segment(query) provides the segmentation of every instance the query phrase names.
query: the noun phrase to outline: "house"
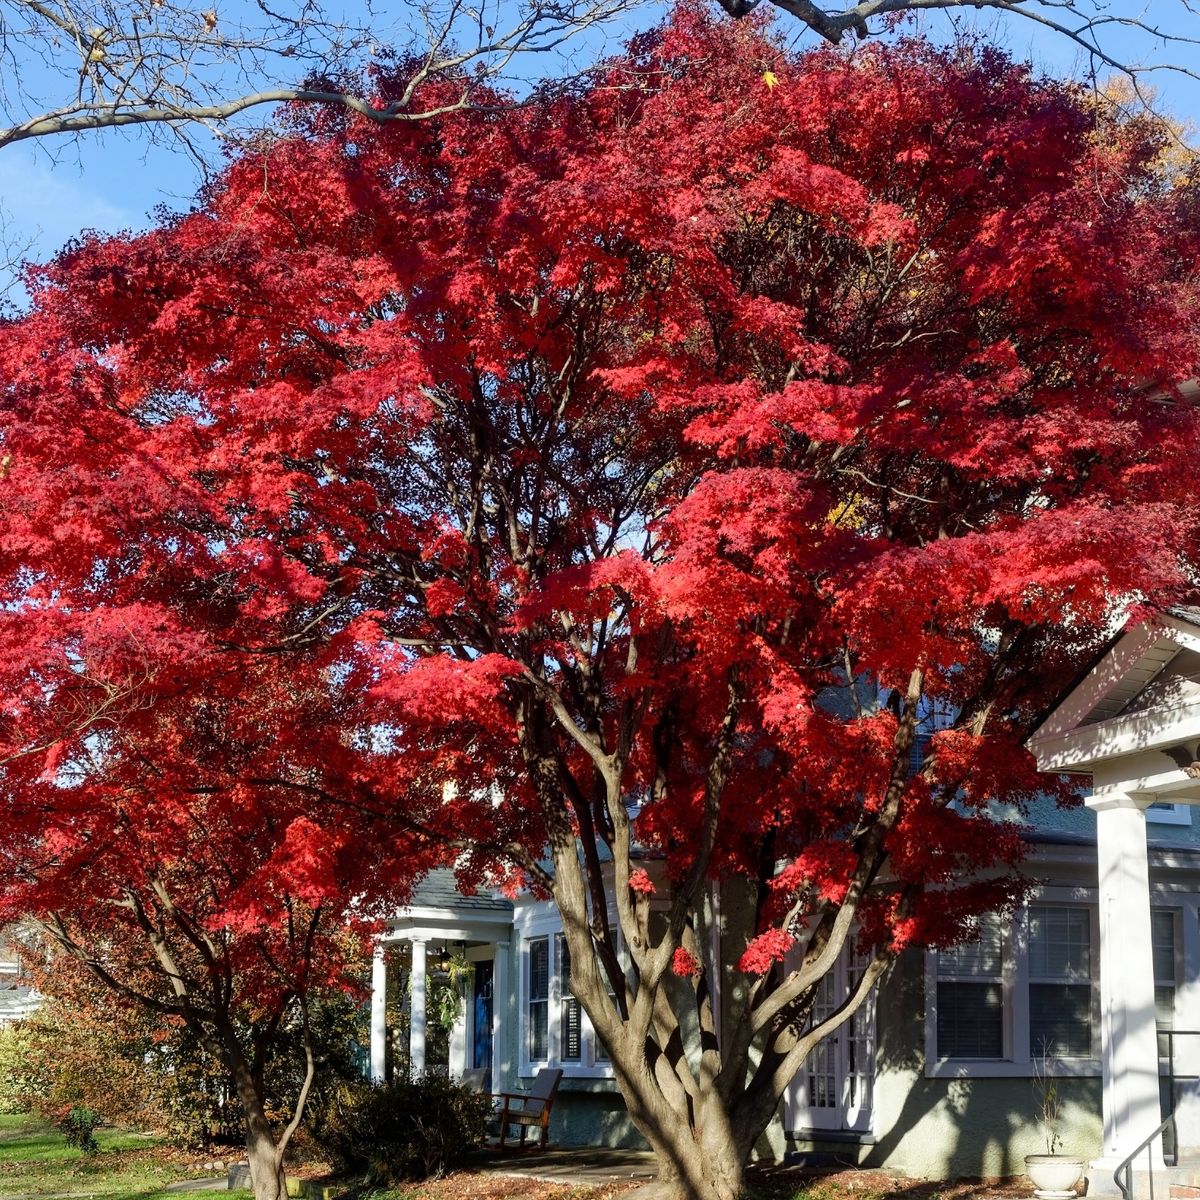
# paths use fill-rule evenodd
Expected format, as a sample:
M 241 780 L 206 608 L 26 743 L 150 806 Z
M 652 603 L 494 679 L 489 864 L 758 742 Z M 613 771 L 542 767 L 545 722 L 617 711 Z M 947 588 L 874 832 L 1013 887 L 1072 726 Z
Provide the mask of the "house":
M 25 1018 L 39 1007 L 41 999 L 31 985 L 24 967 L 24 951 L 17 928 L 0 929 L 0 1028 Z
M 1043 770 L 1091 777 L 1086 807 L 1064 812 L 1048 802 L 1033 814 L 1026 871 L 1036 883 L 1028 904 L 1012 919 L 986 918 L 978 940 L 948 952 L 912 952 L 896 963 L 871 1004 L 812 1054 L 781 1105 L 763 1153 L 821 1155 L 924 1177 L 999 1176 L 1021 1173 L 1025 1154 L 1044 1152 L 1036 1076 L 1042 1069 L 1055 1079 L 1061 1103 L 1063 1148 L 1092 1160 L 1092 1189 L 1112 1191 L 1112 1172 L 1175 1110 L 1174 1147 L 1200 1147 L 1200 678 L 1200 610 L 1179 609 L 1119 636 L 1045 719 L 1028 742 Z M 602 1049 L 569 989 L 557 914 L 552 905 L 529 898 L 462 897 L 446 871 L 426 880 L 380 942 L 373 973 L 371 1070 L 382 1078 L 388 1034 L 385 995 L 389 960 L 409 975 L 415 1015 L 440 958 L 452 950 L 473 964 L 445 1054 L 450 1072 L 487 1067 L 492 1091 L 521 1089 L 541 1065 L 562 1066 L 564 1075 L 550 1135 L 561 1144 L 637 1145 Z M 415 1068 L 427 1068 L 425 1020 L 414 1015 L 406 1044 Z M 835 1006 L 854 966 L 842 960 L 823 986 L 821 1007 Z M 1138 1160 L 1163 1162 L 1163 1138 L 1154 1136 Z

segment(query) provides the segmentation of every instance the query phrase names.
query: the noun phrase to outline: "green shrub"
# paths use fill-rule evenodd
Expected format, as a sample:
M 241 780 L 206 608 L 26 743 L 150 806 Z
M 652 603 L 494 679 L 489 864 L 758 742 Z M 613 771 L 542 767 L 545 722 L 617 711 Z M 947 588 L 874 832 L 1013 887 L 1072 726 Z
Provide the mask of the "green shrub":
M 392 1187 L 402 1182 L 439 1175 L 460 1162 L 484 1142 L 491 1113 L 491 1098 L 438 1076 L 428 1075 L 375 1086 L 365 1083 L 344 1085 L 330 1102 L 322 1123 L 322 1144 L 339 1172 L 361 1177 L 370 1186 Z
M 99 1148 L 94 1132 L 101 1120 L 100 1115 L 95 1110 L 85 1106 L 78 1105 L 71 1107 L 60 1123 L 60 1127 L 68 1144 L 86 1154 L 95 1153 Z
M 30 1084 L 26 1062 L 26 1040 L 21 1023 L 17 1022 L 0 1029 L 0 1114 L 23 1113 L 30 1110 Z

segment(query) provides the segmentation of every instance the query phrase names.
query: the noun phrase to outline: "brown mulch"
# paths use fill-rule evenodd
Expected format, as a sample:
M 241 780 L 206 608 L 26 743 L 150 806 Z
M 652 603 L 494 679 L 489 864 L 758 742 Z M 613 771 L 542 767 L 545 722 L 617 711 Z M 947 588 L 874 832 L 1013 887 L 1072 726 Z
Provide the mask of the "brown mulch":
M 848 1169 L 816 1172 L 810 1169 L 781 1166 L 752 1168 L 748 1175 L 748 1184 L 757 1200 L 790 1200 L 802 1193 L 806 1200 L 955 1200 L 1024 1200 L 1032 1195 L 1032 1185 L 1022 1176 L 994 1179 L 929 1180 L 909 1178 L 878 1169 Z
M 397 1193 L 407 1200 L 609 1200 L 629 1191 L 638 1184 L 620 1183 L 581 1187 L 517 1177 L 491 1175 L 484 1173 L 455 1172 L 440 1179 L 412 1185 L 411 1189 Z
M 1033 1189 L 1025 1178 L 941 1181 L 909 1179 L 880 1170 L 845 1170 L 816 1173 L 795 1168 L 769 1167 L 752 1169 L 748 1178 L 749 1200 L 880 1200 L 1027 1200 Z M 478 1172 L 455 1172 L 440 1179 L 413 1185 L 390 1194 L 389 1200 L 595 1200 L 610 1200 L 627 1195 L 641 1185 L 637 1182 L 623 1182 L 592 1186 L 579 1186 Z

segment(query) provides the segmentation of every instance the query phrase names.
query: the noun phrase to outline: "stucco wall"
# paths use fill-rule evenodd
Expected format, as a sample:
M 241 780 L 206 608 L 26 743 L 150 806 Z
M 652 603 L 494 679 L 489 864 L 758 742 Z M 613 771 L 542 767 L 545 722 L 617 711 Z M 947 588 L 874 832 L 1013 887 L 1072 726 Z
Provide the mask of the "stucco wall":
M 1038 1097 L 1029 1078 L 929 1079 L 924 1076 L 924 1000 L 922 956 L 911 953 L 898 962 L 881 989 L 877 1015 L 878 1046 L 873 1136 L 862 1143 L 810 1141 L 790 1133 L 782 1140 L 786 1151 L 829 1153 L 849 1163 L 890 1168 L 912 1176 L 932 1178 L 995 1177 L 1022 1174 L 1024 1155 L 1046 1151 L 1037 1117 Z M 1098 1156 L 1101 1148 L 1100 1079 L 1061 1079 L 1064 1149 L 1090 1158 Z

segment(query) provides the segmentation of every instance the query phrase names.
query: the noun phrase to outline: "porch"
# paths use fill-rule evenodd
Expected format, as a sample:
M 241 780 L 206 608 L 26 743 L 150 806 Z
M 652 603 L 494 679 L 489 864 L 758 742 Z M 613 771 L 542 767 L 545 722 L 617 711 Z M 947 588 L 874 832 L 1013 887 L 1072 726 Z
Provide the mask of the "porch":
M 397 1066 L 405 1066 L 414 1074 L 442 1070 L 457 1078 L 467 1069 L 484 1069 L 488 1089 L 506 1078 L 505 1040 L 502 1035 L 503 999 L 510 994 L 509 956 L 513 911 L 511 902 L 487 895 L 463 896 L 457 890 L 452 871 L 438 869 L 425 878 L 415 890 L 412 903 L 389 922 L 387 930 L 376 943 L 372 966 L 369 1074 L 372 1081 L 383 1082 Z M 429 999 L 433 989 L 455 991 L 460 999 L 448 1028 L 429 1025 Z
M 1200 1021 L 1185 1019 L 1177 1030 L 1162 1031 L 1158 1024 L 1147 822 L 1150 809 L 1160 823 L 1177 817 L 1180 828 L 1191 825 L 1189 807 L 1200 803 L 1200 609 L 1177 609 L 1123 634 L 1042 723 L 1028 743 L 1042 771 L 1090 776 L 1093 789 L 1085 804 L 1095 813 L 1098 864 L 1099 992 L 1104 1154 L 1092 1164 L 1088 1188 L 1093 1192 L 1114 1191 L 1113 1173 L 1135 1154 L 1140 1171 L 1164 1169 L 1163 1120 L 1174 1110 L 1175 1155 L 1200 1150 L 1200 1035 Z M 1182 923 L 1184 961 L 1195 962 L 1200 951 L 1200 926 L 1190 918 Z M 1181 1014 L 1200 1013 L 1200 989 L 1195 979 L 1184 979 L 1178 999 Z M 1173 1080 L 1164 1097 L 1163 1075 Z

